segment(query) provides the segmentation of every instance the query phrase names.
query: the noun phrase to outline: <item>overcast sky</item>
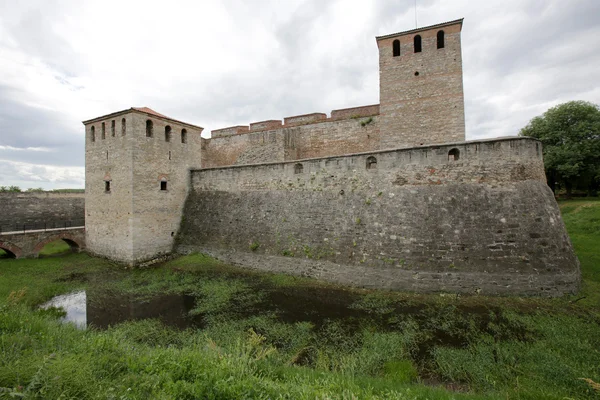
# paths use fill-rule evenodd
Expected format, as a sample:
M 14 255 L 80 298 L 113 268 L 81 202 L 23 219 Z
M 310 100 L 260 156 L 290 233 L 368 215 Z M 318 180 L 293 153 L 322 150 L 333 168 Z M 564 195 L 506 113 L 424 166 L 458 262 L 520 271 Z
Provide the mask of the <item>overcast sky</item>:
M 349 1 L 315 0 L 302 1 L 220 0 L 164 1 L 0 0 L 0 186 L 57 188 L 84 187 L 84 128 L 81 121 L 134 106 L 147 106 L 168 116 L 205 127 L 205 131 L 268 119 L 280 119 L 287 116 L 379 103 L 377 36 L 415 28 L 414 0 Z M 467 140 L 515 135 L 530 119 L 554 105 L 571 100 L 586 100 L 600 104 L 600 0 L 417 0 L 418 27 L 465 17 L 462 39 Z

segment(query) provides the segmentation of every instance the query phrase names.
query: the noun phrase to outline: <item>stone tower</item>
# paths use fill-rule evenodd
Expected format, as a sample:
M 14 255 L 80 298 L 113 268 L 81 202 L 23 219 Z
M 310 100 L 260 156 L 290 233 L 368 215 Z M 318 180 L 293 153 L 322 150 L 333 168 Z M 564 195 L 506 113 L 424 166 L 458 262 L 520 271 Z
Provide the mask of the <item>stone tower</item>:
M 439 143 L 460 142 L 465 140 L 464 100 L 461 49 L 461 32 L 463 19 L 398 33 L 381 36 L 376 38 L 379 50 L 380 86 L 381 149 L 405 147 Z
M 86 244 L 89 252 L 128 264 L 136 264 L 170 252 L 181 221 L 182 211 L 189 185 L 189 169 L 200 167 L 201 132 L 204 128 L 174 120 L 145 107 L 132 108 L 85 121 L 86 181 L 85 196 L 86 230 Z

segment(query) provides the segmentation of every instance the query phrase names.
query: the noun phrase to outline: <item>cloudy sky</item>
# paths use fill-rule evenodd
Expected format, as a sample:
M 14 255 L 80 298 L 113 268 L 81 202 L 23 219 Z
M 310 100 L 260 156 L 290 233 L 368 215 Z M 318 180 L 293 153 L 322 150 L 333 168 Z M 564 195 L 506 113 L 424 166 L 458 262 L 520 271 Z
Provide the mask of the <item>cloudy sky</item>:
M 134 106 L 147 106 L 172 117 L 205 127 L 205 132 L 228 126 L 293 115 L 379 103 L 376 36 L 415 28 L 414 0 L 279 0 L 164 1 L 102 0 L 0 0 L 0 186 L 63 188 L 84 186 L 84 128 L 80 121 Z M 586 100 L 600 104 L 600 0 L 418 0 L 417 15 L 419 27 L 464 17 L 462 40 L 467 130 L 467 140 L 514 135 L 532 118 L 554 105 L 571 100 Z

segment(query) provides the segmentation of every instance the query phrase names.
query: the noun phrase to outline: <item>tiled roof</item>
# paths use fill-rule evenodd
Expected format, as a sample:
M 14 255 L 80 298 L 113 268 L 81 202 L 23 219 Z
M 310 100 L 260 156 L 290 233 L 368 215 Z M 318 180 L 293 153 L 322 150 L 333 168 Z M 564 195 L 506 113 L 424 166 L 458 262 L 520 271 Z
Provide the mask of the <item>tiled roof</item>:
M 397 36 L 409 34 L 423 31 L 431 29 L 439 28 L 459 23 L 462 25 L 464 18 L 446 22 L 428 26 L 401 32 L 386 35 L 382 36 L 376 36 L 376 40 L 384 39 Z
M 168 117 L 153 110 L 147 107 L 132 107 L 132 109 L 146 113 L 154 115 L 159 117 L 171 119 L 173 118 Z
M 171 118 L 164 115 L 155 111 L 148 107 L 131 107 L 131 108 L 113 113 L 106 115 L 94 118 L 89 120 L 83 121 L 83 124 L 87 124 L 105 119 L 114 118 L 114 117 L 128 112 L 135 111 L 140 112 L 160 118 L 166 119 L 172 121 L 202 130 L 205 129 L 199 126 L 188 123 Z

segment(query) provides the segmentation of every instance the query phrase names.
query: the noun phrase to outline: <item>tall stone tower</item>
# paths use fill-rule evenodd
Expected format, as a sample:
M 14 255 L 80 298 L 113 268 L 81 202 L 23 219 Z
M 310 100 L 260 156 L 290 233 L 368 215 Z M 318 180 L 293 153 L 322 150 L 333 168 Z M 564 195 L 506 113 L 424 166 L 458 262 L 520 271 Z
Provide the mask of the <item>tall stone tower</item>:
M 200 167 L 201 132 L 203 128 L 175 120 L 144 107 L 129 109 L 85 121 L 86 178 L 85 197 L 86 229 L 86 245 L 89 252 L 128 264 L 136 264 L 170 252 L 181 221 L 182 211 L 189 185 L 189 169 Z
M 461 51 L 461 32 L 463 19 L 398 33 L 381 36 L 376 38 L 379 50 L 380 80 L 380 115 L 381 149 L 419 145 L 465 141 L 464 99 Z

